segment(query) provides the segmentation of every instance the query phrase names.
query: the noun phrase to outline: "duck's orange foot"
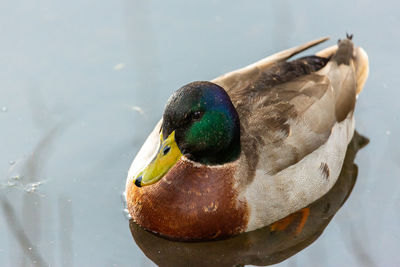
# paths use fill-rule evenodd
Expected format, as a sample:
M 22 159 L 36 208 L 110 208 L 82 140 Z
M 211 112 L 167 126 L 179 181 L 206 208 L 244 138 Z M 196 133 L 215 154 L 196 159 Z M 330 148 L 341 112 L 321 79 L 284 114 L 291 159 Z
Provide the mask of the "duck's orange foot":
M 310 213 L 310 209 L 308 207 L 300 210 L 296 212 L 291 214 L 284 218 L 270 225 L 270 230 L 273 232 L 278 232 L 283 231 L 289 228 L 290 229 L 294 229 L 296 235 L 299 235 L 302 231 L 306 223 Z

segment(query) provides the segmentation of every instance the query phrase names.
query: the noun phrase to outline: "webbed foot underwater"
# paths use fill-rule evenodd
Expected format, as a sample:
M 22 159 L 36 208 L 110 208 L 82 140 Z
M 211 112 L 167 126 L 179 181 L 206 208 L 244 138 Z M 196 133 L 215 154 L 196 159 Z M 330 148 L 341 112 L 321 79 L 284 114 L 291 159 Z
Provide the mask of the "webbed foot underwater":
M 289 60 L 293 56 L 328 39 L 323 38 L 278 53 L 246 67 L 221 76 L 209 82 L 204 81 L 190 83 L 177 90 L 168 101 L 162 118 L 145 142 L 130 167 L 126 185 L 126 195 L 128 208 L 133 220 L 146 229 L 170 238 L 182 240 L 203 240 L 218 239 L 261 228 L 305 207 L 324 195 L 333 187 L 340 173 L 348 145 L 354 133 L 354 110 L 357 96 L 361 91 L 368 75 L 368 57 L 362 48 L 354 46 L 350 35 L 336 45 L 321 51 L 315 55 Z

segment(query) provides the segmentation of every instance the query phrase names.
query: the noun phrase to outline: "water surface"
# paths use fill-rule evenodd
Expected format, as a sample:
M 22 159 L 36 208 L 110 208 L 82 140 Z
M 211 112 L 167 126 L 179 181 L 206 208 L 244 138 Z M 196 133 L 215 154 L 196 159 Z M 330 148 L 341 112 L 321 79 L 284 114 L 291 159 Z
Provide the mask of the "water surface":
M 196 80 L 210 80 L 219 75 L 246 65 L 275 52 L 326 35 L 332 36 L 329 46 L 344 36 L 346 31 L 354 34 L 354 42 L 364 47 L 370 58 L 370 77 L 356 105 L 356 129 L 370 139 L 370 144 L 358 153 L 355 161 L 359 168 L 357 182 L 350 197 L 316 241 L 294 256 L 283 262 L 278 266 L 400 266 L 400 232 L 398 227 L 400 200 L 400 146 L 397 137 L 400 133 L 398 61 L 397 49 L 400 45 L 400 19 L 398 12 L 400 5 L 397 1 L 299 1 L 279 0 L 229 1 L 207 0 L 197 3 L 182 1 L 34 1 L 3 1 L 0 10 L 1 41 L 0 49 L 0 266 L 155 266 L 132 239 L 128 221 L 123 215 L 121 198 L 129 165 L 146 137 L 160 117 L 166 100 L 172 92 L 184 84 Z

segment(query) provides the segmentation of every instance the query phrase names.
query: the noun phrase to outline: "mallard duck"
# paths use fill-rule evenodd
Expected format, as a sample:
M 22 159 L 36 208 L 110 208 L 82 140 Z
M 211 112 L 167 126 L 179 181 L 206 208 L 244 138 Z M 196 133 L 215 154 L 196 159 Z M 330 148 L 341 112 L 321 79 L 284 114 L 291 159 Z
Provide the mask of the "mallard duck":
M 352 36 L 348 36 L 336 45 L 321 51 L 315 55 L 289 60 L 293 56 L 328 39 L 323 38 L 280 52 L 248 66 L 221 76 L 211 81 L 199 81 L 190 83 L 175 91 L 168 101 L 162 117 L 138 153 L 129 169 L 126 186 L 126 199 L 129 212 L 135 222 L 146 229 L 172 239 L 185 240 L 207 240 L 223 238 L 257 229 L 277 221 L 317 200 L 330 190 L 338 178 L 345 156 L 347 146 L 352 138 L 354 130 L 354 110 L 357 96 L 361 91 L 368 75 L 368 57 L 364 50 L 353 45 Z

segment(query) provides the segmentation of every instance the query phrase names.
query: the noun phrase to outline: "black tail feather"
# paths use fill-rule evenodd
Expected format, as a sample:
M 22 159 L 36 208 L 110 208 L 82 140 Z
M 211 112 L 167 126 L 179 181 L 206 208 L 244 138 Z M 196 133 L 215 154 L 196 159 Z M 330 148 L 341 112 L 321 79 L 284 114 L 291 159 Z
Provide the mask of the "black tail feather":
M 335 54 L 332 58 L 332 60 L 336 61 L 338 65 L 342 64 L 349 65 L 351 58 L 352 60 L 353 54 L 353 49 L 354 47 L 352 41 L 353 35 L 351 34 L 347 34 L 346 32 L 346 39 L 343 40 L 339 39 L 338 42 L 338 49 Z

